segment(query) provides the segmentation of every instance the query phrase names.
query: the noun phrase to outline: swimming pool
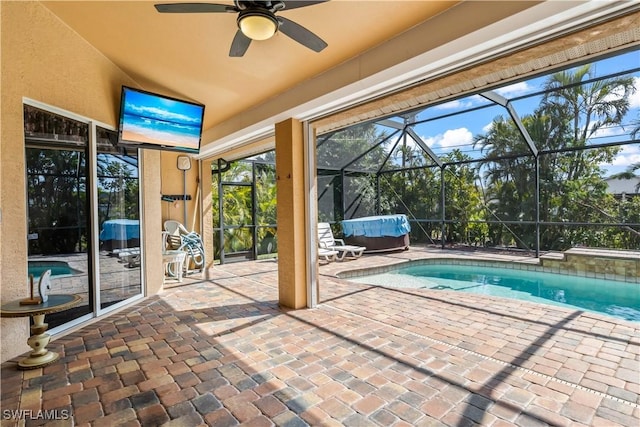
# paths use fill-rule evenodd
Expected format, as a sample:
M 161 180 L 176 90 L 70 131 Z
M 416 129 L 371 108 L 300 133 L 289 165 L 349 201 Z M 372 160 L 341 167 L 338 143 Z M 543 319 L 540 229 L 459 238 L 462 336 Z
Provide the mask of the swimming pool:
M 80 273 L 80 271 L 73 268 L 66 262 L 62 261 L 28 261 L 28 274 L 33 274 L 34 278 L 38 278 L 47 270 L 52 270 L 52 276 L 71 275 Z
M 562 306 L 570 308 L 602 313 L 618 318 L 640 322 L 640 284 L 622 282 L 525 270 L 468 265 L 446 264 L 429 264 L 401 268 L 393 271 L 369 276 L 349 278 L 351 281 L 387 287 L 446 290 L 473 293 Z

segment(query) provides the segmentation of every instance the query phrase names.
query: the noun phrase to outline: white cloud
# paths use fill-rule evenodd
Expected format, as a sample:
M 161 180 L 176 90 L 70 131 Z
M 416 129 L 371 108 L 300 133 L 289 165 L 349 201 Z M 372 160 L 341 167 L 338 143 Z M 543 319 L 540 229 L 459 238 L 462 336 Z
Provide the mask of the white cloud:
M 493 121 L 489 123 L 482 128 L 483 133 L 487 134 L 488 133 L 493 129 L 494 122 Z
M 627 132 L 621 126 L 617 125 L 613 125 L 609 126 L 604 126 L 595 131 L 591 138 L 603 138 L 621 135 L 625 135 Z
M 429 147 L 437 146 L 443 148 L 449 148 L 472 143 L 473 141 L 473 134 L 466 128 L 459 128 L 457 129 L 451 129 L 444 132 L 444 134 L 439 134 L 435 136 L 427 137 L 422 138 Z
M 427 146 L 431 148 L 438 142 L 438 138 L 442 136 L 440 135 L 438 135 L 434 137 L 422 137 L 423 141 L 425 142 Z
M 457 110 L 465 108 L 469 108 L 472 104 L 470 102 L 463 100 L 454 100 L 449 102 L 448 102 L 434 106 L 434 109 L 443 110 Z
M 634 144 L 623 146 L 621 151 L 614 160 L 611 165 L 615 166 L 619 166 L 626 167 L 632 164 L 640 163 L 640 146 Z
M 507 98 L 514 97 L 530 92 L 532 89 L 527 82 L 520 82 L 502 88 L 496 89 L 495 92 Z
M 446 110 L 461 110 L 466 108 L 470 108 L 479 104 L 485 103 L 489 102 L 486 99 L 478 95 L 474 95 L 472 96 L 458 99 L 438 105 L 434 106 L 433 109 Z
M 141 105 L 137 105 L 131 102 L 126 104 L 126 111 L 133 113 L 142 117 L 149 117 L 153 119 L 157 119 L 180 123 L 191 123 L 198 122 L 200 118 L 198 117 L 192 117 L 185 114 L 175 112 L 164 109 L 158 107 Z

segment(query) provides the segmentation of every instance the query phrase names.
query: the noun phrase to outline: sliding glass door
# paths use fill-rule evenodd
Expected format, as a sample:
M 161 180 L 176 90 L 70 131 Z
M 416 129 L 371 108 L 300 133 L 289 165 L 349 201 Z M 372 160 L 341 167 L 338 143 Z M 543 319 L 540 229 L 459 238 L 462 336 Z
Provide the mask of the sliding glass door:
M 48 328 L 66 327 L 91 317 L 132 298 L 142 296 L 138 162 L 137 152 L 126 153 L 115 146 L 116 133 L 86 121 L 25 104 L 24 109 L 26 171 L 27 186 L 28 258 L 30 280 L 34 283 L 36 296 L 38 279 L 44 271 L 52 270 L 51 294 L 79 294 L 82 299 L 81 304 L 69 310 L 47 315 Z
M 47 316 L 47 324 L 52 328 L 79 318 L 93 312 L 93 288 L 90 255 L 91 246 L 89 209 L 87 188 L 88 166 L 87 158 L 89 128 L 88 124 L 30 106 L 24 105 L 26 157 L 28 232 L 28 271 L 37 295 L 37 284 L 42 273 L 52 269 L 51 294 L 73 293 L 82 296 L 82 303 L 74 308 Z

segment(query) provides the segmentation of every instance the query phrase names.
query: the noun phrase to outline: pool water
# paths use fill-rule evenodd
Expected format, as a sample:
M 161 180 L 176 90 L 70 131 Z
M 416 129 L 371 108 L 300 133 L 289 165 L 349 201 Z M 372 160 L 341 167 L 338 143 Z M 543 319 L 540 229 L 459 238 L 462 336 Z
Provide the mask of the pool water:
M 389 287 L 406 288 L 420 288 L 438 290 L 447 290 L 488 295 L 541 303 L 558 305 L 575 309 L 603 313 L 614 317 L 640 322 L 640 284 L 522 270 L 476 266 L 440 264 L 431 264 L 402 268 L 388 273 L 348 279 L 357 282 Z
M 33 274 L 34 278 L 38 278 L 47 270 L 52 270 L 52 276 L 70 275 L 79 273 L 79 271 L 70 267 L 67 262 L 59 261 L 28 261 L 28 273 L 29 275 Z

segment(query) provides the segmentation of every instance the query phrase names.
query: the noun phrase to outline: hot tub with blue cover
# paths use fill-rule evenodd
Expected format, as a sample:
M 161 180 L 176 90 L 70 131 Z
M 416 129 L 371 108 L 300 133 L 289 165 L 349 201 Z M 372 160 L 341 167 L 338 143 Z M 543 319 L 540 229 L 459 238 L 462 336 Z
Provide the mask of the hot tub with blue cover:
M 364 252 L 386 251 L 401 249 L 405 250 L 409 248 L 409 235 L 411 228 L 406 215 L 402 214 L 371 216 L 345 220 L 341 222 L 345 243 L 353 245 L 364 246 L 368 249 Z

